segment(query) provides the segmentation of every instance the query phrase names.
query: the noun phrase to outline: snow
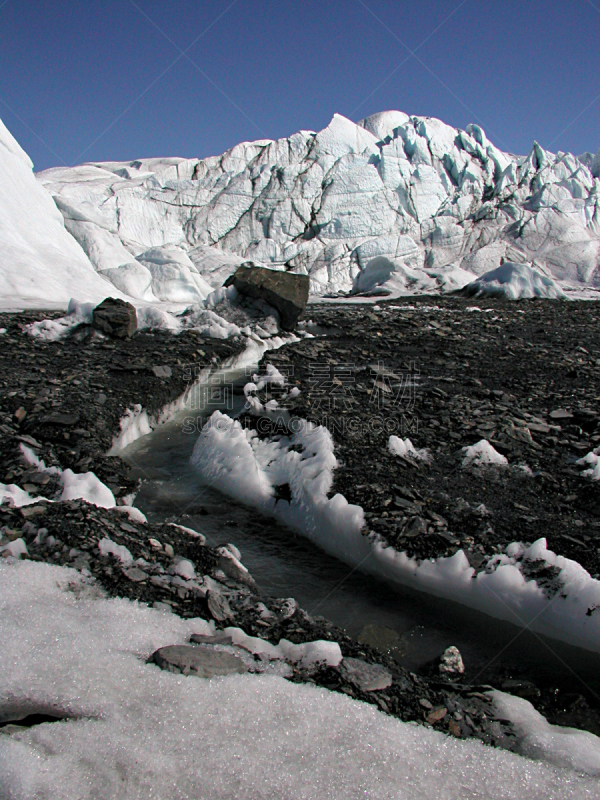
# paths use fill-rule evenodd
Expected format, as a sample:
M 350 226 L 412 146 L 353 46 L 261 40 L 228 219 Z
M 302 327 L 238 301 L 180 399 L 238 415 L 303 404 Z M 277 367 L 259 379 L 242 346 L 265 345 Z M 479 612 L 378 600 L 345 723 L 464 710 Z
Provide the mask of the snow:
M 44 308 L 65 307 L 74 292 L 91 301 L 99 302 L 114 291 L 112 285 L 97 273 L 82 248 L 65 229 L 63 218 L 53 201 L 52 196 L 34 176 L 30 160 L 0 120 L 0 235 L 2 239 L 2 251 L 0 257 L 0 309 L 7 310 L 28 307 Z
M 560 767 L 564 767 L 592 775 L 600 776 L 600 739 L 588 732 L 551 724 L 525 699 L 498 691 L 491 691 L 496 716 L 511 722 L 518 738 L 519 752 L 525 756 L 546 761 Z
M 363 509 L 348 503 L 342 495 L 327 496 L 333 481 L 333 470 L 337 464 L 329 431 L 324 427 L 300 420 L 296 431 L 290 437 L 282 437 L 277 441 L 261 440 L 255 431 L 244 429 L 239 422 L 216 410 L 201 430 L 190 461 L 203 480 L 223 492 L 274 517 L 290 527 L 303 533 L 311 532 L 318 536 L 325 532 L 332 537 L 345 536 L 349 530 L 358 534 L 364 523 Z M 277 498 L 277 487 L 288 483 L 292 496 L 292 502 Z
M 583 476 L 592 478 L 594 480 L 600 480 L 600 447 L 598 447 L 576 462 L 579 466 L 588 466 L 588 468 L 582 472 Z
M 250 636 L 239 628 L 230 627 L 225 629 L 225 633 L 231 637 L 233 643 L 256 655 L 261 655 L 270 659 L 285 659 L 304 668 L 309 668 L 318 664 L 324 664 L 334 667 L 339 665 L 342 660 L 342 653 L 338 643 L 322 640 L 300 644 L 294 644 L 282 638 L 276 646 L 262 639 Z
M 197 440 L 191 459 L 201 481 L 297 531 L 327 552 L 352 566 L 390 581 L 455 601 L 503 620 L 596 652 L 600 652 L 600 615 L 592 613 L 600 604 L 600 581 L 593 579 L 580 564 L 549 551 L 545 539 L 539 539 L 527 548 L 519 543 L 510 543 L 505 553 L 495 554 L 478 573 L 471 565 L 461 549 L 451 557 L 419 561 L 387 545 L 377 535 L 366 531 L 363 509 L 347 502 L 343 495 L 328 496 L 333 483 L 333 471 L 337 465 L 330 433 L 324 428 L 299 419 L 289 420 L 294 433 L 272 440 L 259 438 L 256 431 L 244 429 L 237 421 L 216 410 L 205 425 Z M 508 462 L 485 439 L 462 452 L 465 466 L 506 466 Z M 530 577 L 541 562 L 557 574 L 553 587 L 544 587 Z M 288 484 L 291 502 L 279 496 L 278 487 Z
M 507 466 L 508 464 L 506 457 L 497 452 L 487 440 L 483 439 L 474 445 L 462 448 L 464 455 L 462 462 L 463 466 L 481 466 L 488 465 Z
M 422 460 L 429 460 L 430 456 L 428 449 L 422 449 L 416 450 L 410 439 L 403 440 L 395 435 L 390 435 L 388 442 L 388 449 L 392 454 L 404 457 L 409 459 Z
M 71 717 L 65 721 L 35 726 L 18 733 L 0 734 L 0 794 L 19 800 L 35 797 L 132 800 L 143 797 L 213 798 L 238 797 L 323 798 L 406 798 L 460 800 L 467 797 L 537 800 L 598 797 L 597 778 L 487 747 L 476 741 L 457 741 L 425 727 L 403 723 L 346 696 L 308 685 L 296 685 L 272 675 L 235 675 L 207 680 L 165 672 L 145 661 L 157 647 L 184 643 L 192 633 L 211 634 L 213 627 L 200 619 L 187 620 L 125 600 L 104 598 L 74 570 L 31 562 L 0 563 L 0 614 L 3 644 L 0 654 L 0 712 L 5 720 L 40 711 Z
M 521 264 L 506 262 L 501 266 L 486 273 L 465 287 L 465 292 L 472 296 L 502 296 L 513 300 L 537 298 L 565 299 L 566 295 L 556 281 L 526 264 Z
M 130 566 L 133 562 L 133 557 L 130 551 L 125 546 L 119 545 L 107 537 L 106 537 L 98 542 L 98 548 L 101 555 L 106 556 L 111 555 L 120 561 L 123 566 Z
M 112 491 L 98 479 L 96 475 L 92 472 L 76 474 L 70 469 L 67 469 L 62 472 L 61 479 L 63 490 L 61 497 L 62 501 L 82 499 L 99 507 L 108 508 L 112 508 L 116 506 L 116 502 Z
M 0 482 L 0 504 L 7 502 L 16 507 L 20 507 L 38 502 L 38 498 L 33 498 L 24 490 L 14 484 L 7 485 Z

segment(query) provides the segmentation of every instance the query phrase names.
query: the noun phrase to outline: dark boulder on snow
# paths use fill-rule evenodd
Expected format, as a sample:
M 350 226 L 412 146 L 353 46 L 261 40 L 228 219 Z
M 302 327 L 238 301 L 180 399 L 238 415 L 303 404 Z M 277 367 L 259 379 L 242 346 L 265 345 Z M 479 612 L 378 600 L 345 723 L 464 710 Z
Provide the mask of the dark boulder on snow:
M 259 267 L 251 265 L 241 265 L 234 274 L 227 279 L 225 286 L 233 285 L 242 294 L 250 298 L 262 300 L 275 308 L 279 313 L 281 327 L 286 330 L 292 330 L 303 313 L 308 299 L 309 289 L 309 276 Z
M 137 317 L 135 307 L 131 304 L 120 299 L 112 298 L 107 298 L 93 310 L 93 317 L 92 326 L 114 338 L 130 338 L 137 329 Z
M 159 649 L 153 653 L 150 660 L 157 664 L 161 669 L 186 675 L 191 674 L 203 678 L 211 678 L 215 676 L 244 673 L 248 671 L 241 658 L 231 653 L 219 651 L 209 647 L 189 645 L 171 645 Z

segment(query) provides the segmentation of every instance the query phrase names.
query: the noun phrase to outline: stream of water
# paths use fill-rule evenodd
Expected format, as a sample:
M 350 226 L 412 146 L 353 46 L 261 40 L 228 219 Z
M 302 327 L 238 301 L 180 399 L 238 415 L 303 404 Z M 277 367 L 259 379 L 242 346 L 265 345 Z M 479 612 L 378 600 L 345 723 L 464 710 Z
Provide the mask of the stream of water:
M 211 401 L 208 389 L 196 413 L 183 412 L 170 422 L 130 445 L 122 454 L 135 477 L 143 481 L 135 503 L 152 521 L 174 521 L 202 532 L 212 546 L 232 542 L 241 550 L 243 561 L 263 593 L 277 597 L 294 597 L 308 613 L 324 616 L 353 636 L 391 654 L 401 664 L 414 672 L 441 654 L 450 644 L 460 648 L 470 681 L 485 683 L 493 676 L 528 677 L 541 685 L 558 685 L 571 692 L 600 695 L 600 656 L 528 632 L 452 602 L 388 584 L 353 569 L 325 553 L 295 533 L 228 498 L 210 486 L 203 485 L 189 460 L 202 423 L 217 407 L 231 415 L 241 412 L 244 396 L 235 395 L 228 409 Z

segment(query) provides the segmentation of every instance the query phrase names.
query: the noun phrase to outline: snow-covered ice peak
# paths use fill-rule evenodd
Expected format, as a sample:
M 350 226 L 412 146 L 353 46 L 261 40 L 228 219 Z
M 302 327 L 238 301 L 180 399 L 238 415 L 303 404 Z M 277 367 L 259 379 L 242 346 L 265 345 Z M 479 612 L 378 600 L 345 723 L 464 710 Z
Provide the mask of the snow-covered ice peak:
M 107 284 L 141 302 L 198 303 L 246 261 L 310 275 L 313 296 L 340 291 L 410 293 L 452 291 L 497 268 L 505 261 L 526 265 L 567 289 L 600 287 L 600 155 L 547 152 L 536 142 L 525 157 L 500 151 L 477 124 L 459 130 L 433 118 L 413 116 L 397 111 L 385 111 L 355 123 L 339 114 L 320 132 L 302 131 L 282 139 L 241 143 L 219 156 L 204 158 L 151 158 L 125 162 L 92 163 L 43 171 L 33 182 L 28 159 L 3 127 L 0 132 L 0 165 L 14 185 L 11 191 L 27 206 L 30 196 L 38 201 L 48 221 L 38 231 L 44 242 L 61 242 L 71 274 L 86 272 L 90 294 Z M 65 269 L 45 250 L 36 261 L 57 284 L 50 292 L 59 296 Z M 7 216 L 9 196 L 0 202 L 0 215 Z M 32 291 L 18 284 L 12 293 Z

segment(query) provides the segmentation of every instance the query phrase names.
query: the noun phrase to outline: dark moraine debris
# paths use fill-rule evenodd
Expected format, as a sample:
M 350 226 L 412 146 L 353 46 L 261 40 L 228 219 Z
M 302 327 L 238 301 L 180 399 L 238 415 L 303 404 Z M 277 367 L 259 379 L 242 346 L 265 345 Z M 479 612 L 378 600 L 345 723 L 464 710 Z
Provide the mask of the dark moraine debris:
M 129 338 L 134 334 L 137 329 L 137 319 L 135 307 L 131 304 L 118 298 L 107 298 L 93 310 L 93 326 L 99 330 L 114 338 L 124 339 Z
M 292 330 L 302 315 L 308 301 L 309 287 L 309 276 L 259 267 L 251 265 L 242 265 L 233 275 L 228 278 L 224 285 L 233 285 L 242 294 L 255 299 L 260 299 L 272 306 L 279 312 L 281 327 L 286 330 Z

